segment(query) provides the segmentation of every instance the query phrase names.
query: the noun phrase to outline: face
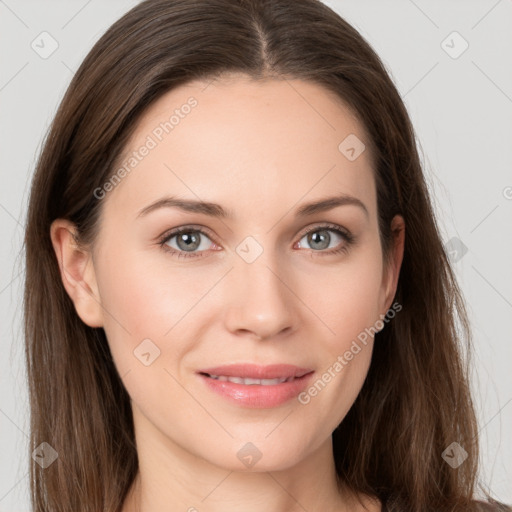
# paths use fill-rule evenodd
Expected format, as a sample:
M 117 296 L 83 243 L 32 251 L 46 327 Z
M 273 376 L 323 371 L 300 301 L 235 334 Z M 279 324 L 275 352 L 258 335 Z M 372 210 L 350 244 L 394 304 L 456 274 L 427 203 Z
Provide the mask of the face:
M 257 82 L 235 75 L 213 83 L 194 82 L 173 90 L 152 105 L 138 125 L 118 168 L 126 163 L 125 171 L 95 194 L 102 203 L 102 220 L 90 263 L 91 288 L 98 298 L 90 304 L 106 333 L 115 364 L 130 396 L 139 434 L 176 453 L 193 456 L 227 469 L 263 471 L 285 469 L 308 457 L 326 443 L 355 400 L 367 375 L 373 346 L 373 329 L 392 304 L 398 274 L 384 267 L 377 220 L 376 192 L 367 135 L 353 114 L 338 99 L 318 85 L 298 80 Z M 175 200 L 188 202 L 180 208 Z

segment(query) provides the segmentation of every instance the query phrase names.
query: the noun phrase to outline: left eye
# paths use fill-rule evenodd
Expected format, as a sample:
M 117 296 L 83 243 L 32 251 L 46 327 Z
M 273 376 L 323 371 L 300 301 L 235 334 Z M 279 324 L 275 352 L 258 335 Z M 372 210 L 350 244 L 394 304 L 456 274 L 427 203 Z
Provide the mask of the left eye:
M 317 250 L 323 250 L 339 246 L 339 242 L 347 239 L 346 235 L 339 230 L 333 228 L 319 227 L 313 229 L 309 231 L 303 236 L 299 242 L 299 243 L 302 248 L 302 240 L 306 240 L 308 244 L 310 244 L 311 248 Z M 332 241 L 332 236 L 328 233 L 335 233 L 335 238 L 338 237 L 338 242 L 333 246 L 329 247 L 330 242 Z

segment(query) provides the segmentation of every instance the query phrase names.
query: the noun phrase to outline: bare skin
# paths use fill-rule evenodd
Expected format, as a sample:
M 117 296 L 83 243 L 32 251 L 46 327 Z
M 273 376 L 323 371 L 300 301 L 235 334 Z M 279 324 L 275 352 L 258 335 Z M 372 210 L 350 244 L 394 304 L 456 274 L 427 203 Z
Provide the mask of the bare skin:
M 104 328 L 117 369 L 131 398 L 139 459 L 139 474 L 125 501 L 122 512 L 150 512 L 168 510 L 223 512 L 286 512 L 303 510 L 364 511 L 356 496 L 337 484 L 330 436 L 355 401 L 367 374 L 373 347 L 373 337 L 305 404 L 294 398 L 276 407 L 254 408 L 236 405 L 210 390 L 196 372 L 202 368 L 237 363 L 286 363 L 314 370 L 312 384 L 346 352 L 360 333 L 374 325 L 391 308 L 403 255 L 404 223 L 400 216 L 394 218 L 395 243 L 390 266 L 384 267 L 378 228 L 376 191 L 369 148 L 352 162 L 337 147 L 351 133 L 364 142 L 367 134 L 348 108 L 320 86 L 302 81 L 273 80 L 258 84 L 239 74 L 207 85 L 196 81 L 169 92 L 146 111 L 127 147 L 127 154 L 143 146 L 149 135 L 192 95 L 198 103 L 103 199 L 101 226 L 94 246 L 85 250 L 72 243 L 73 225 L 61 218 L 52 224 L 51 235 L 65 286 L 85 324 Z M 169 196 L 217 203 L 234 215 L 225 219 L 166 206 L 138 217 L 140 211 L 157 200 Z M 303 204 L 341 194 L 353 196 L 365 205 L 347 204 L 301 218 L 295 213 Z M 159 238 L 173 228 L 193 225 L 206 233 L 193 232 L 201 244 L 189 252 L 178 234 L 159 245 Z M 134 350 L 147 338 L 161 351 L 148 367 L 134 356 Z M 258 449 L 262 457 L 250 468 L 236 455 L 249 442 Z M 324 234 L 325 245 L 318 248 L 304 231 L 318 225 L 317 236 Z M 359 495 L 369 511 L 381 511 L 380 502 Z M 236 248 L 240 247 L 252 254 L 261 247 L 261 254 L 249 263 Z M 355 239 L 350 243 L 325 223 L 347 230 Z

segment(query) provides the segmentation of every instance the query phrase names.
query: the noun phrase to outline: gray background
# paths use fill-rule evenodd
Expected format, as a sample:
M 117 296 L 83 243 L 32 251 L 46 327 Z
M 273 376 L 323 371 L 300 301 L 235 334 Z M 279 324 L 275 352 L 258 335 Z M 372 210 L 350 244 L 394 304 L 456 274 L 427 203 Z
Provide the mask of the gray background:
M 511 341 L 512 293 L 512 216 L 512 0 L 397 0 L 389 1 L 325 1 L 360 31 L 382 58 L 403 97 L 416 128 L 425 169 L 435 201 L 444 240 L 454 250 L 455 268 L 467 300 L 475 339 L 473 387 L 480 427 L 482 454 L 481 480 L 500 499 L 512 504 L 512 345 Z M 41 142 L 72 75 L 93 44 L 110 25 L 138 1 L 67 0 L 63 1 L 0 0 L 0 231 L 0 350 L 0 512 L 29 511 L 27 465 L 32 462 L 28 448 L 28 405 L 23 348 L 21 299 L 24 279 L 21 249 L 30 181 Z M 33 41 L 42 47 L 40 34 L 46 30 L 59 45 L 54 53 L 44 60 L 31 46 Z M 458 56 L 466 40 L 470 47 Z M 50 49 L 51 39 L 45 39 L 45 50 Z M 455 30 L 463 39 L 450 35 Z

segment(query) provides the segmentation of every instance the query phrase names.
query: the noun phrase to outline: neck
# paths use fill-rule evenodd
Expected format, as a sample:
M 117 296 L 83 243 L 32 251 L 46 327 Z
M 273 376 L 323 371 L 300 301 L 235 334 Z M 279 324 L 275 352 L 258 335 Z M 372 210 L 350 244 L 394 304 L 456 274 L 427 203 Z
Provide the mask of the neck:
M 137 440 L 139 471 L 124 502 L 122 512 L 152 512 L 156 510 L 181 510 L 189 512 L 233 512 L 241 510 L 245 512 L 291 512 L 309 510 L 322 510 L 328 512 L 343 512 L 364 510 L 352 494 L 338 484 L 334 463 L 331 437 L 306 457 L 290 467 L 273 471 L 241 471 L 222 468 L 192 454 L 174 443 L 160 433 Z M 368 510 L 380 510 L 375 503 L 365 502 L 371 506 Z

